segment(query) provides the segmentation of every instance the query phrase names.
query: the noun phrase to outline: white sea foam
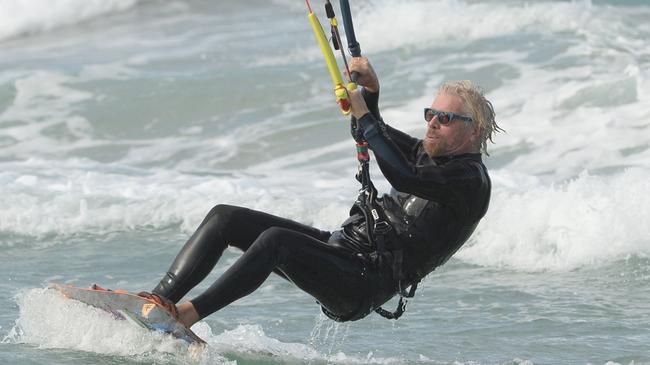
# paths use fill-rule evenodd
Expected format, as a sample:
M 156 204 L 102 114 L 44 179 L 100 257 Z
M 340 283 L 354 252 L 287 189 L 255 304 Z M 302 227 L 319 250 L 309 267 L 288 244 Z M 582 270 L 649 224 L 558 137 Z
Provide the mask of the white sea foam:
M 495 189 L 490 209 L 471 241 L 455 256 L 466 262 L 487 266 L 506 267 L 526 271 L 558 270 L 563 271 L 588 266 L 597 266 L 625 259 L 631 256 L 646 257 L 650 255 L 650 227 L 647 223 L 650 219 L 650 169 L 630 169 L 621 174 L 609 176 L 592 176 L 586 173 L 564 184 L 545 185 L 529 177 L 523 178 L 499 171 L 493 175 Z
M 630 166 L 650 167 L 650 153 L 647 136 L 649 129 L 650 108 L 646 102 L 648 95 L 642 89 L 647 81 L 641 73 L 627 73 L 625 65 L 612 66 L 606 73 L 601 69 L 593 67 L 576 67 L 571 69 L 547 71 L 535 66 L 521 64 L 519 69 L 523 70 L 521 78 L 509 82 L 502 88 L 492 92 L 488 97 L 494 102 L 501 124 L 509 133 L 497 137 L 496 154 L 512 149 L 522 151 L 507 164 L 509 170 L 552 176 L 555 181 L 574 177 L 584 169 L 597 170 L 615 170 Z M 598 79 L 589 77 L 593 73 L 603 73 Z M 541 83 L 536 80 L 547 80 Z
M 528 2 L 524 3 L 502 2 L 477 2 L 458 0 L 381 0 L 377 1 L 356 1 L 351 3 L 356 36 L 365 54 L 371 54 L 403 48 L 429 48 L 447 45 L 464 45 L 476 40 L 521 34 L 543 34 L 569 32 L 583 36 L 596 37 L 603 33 L 602 28 L 611 28 L 613 23 L 623 26 L 631 12 L 618 9 L 610 9 L 601 12 L 602 7 L 594 5 L 588 0 L 565 2 Z M 321 58 L 319 48 L 310 46 L 286 55 L 270 57 L 258 62 L 262 65 L 285 64 L 298 56 L 312 59 Z M 299 10 L 299 6 L 290 1 L 275 1 L 294 11 Z M 628 43 L 633 44 L 643 38 L 634 33 L 627 36 Z M 323 23 L 326 20 L 323 9 L 314 7 L 314 11 Z M 634 11 L 650 14 L 650 9 L 635 9 Z
M 365 49 L 372 52 L 383 51 L 401 47 L 427 47 L 434 45 L 469 42 L 475 40 L 523 33 L 532 34 L 544 34 L 570 32 L 578 35 L 590 37 L 605 34 L 620 37 L 620 29 L 625 28 L 630 16 L 650 14 L 650 8 L 646 7 L 630 9 L 607 7 L 607 11 L 602 11 L 605 6 L 592 4 L 589 0 L 562 2 L 476 2 L 452 0 L 411 0 L 392 1 L 357 2 L 353 8 L 355 19 L 355 33 Z M 623 35 L 620 41 L 635 39 L 642 39 L 635 31 Z M 612 34 L 611 29 L 616 29 L 617 33 Z
M 101 233 L 134 229 L 159 228 L 180 225 L 182 230 L 189 233 L 195 228 L 211 207 L 218 203 L 242 205 L 331 229 L 335 227 L 345 215 L 351 200 L 341 196 L 341 187 L 348 185 L 344 182 L 305 173 L 303 179 L 310 179 L 317 186 L 322 183 L 332 187 L 317 196 L 299 186 L 290 187 L 299 174 L 284 177 L 208 176 L 189 175 L 166 170 L 144 171 L 117 166 L 110 168 L 98 163 L 80 160 L 60 164 L 56 172 L 48 169 L 52 162 L 41 160 L 30 160 L 16 164 L 6 163 L 0 177 L 3 187 L 0 204 L 6 208 L 0 211 L 0 231 L 32 236 L 42 236 L 48 234 L 68 235 L 76 232 Z
M 1 129 L 0 137 L 12 141 L 2 148 L 2 154 L 6 156 L 33 156 L 40 151 L 46 150 L 51 155 L 53 151 L 89 145 L 89 133 L 93 130 L 90 122 L 78 112 L 77 104 L 90 100 L 94 97 L 92 93 L 80 90 L 70 85 L 75 82 L 75 78 L 57 72 L 39 71 L 14 80 L 15 94 L 11 104 L 0 113 L 0 125 L 5 124 L 10 125 Z M 68 139 L 68 143 L 61 143 L 61 139 Z
M 44 2 L 38 2 L 27 0 L 0 0 L 0 40 L 22 35 L 45 32 L 64 25 L 75 24 L 99 16 L 126 10 L 136 5 L 139 0 L 51 0 Z
M 21 292 L 16 298 L 20 311 L 19 317 L 10 332 L 2 341 L 4 342 L 33 344 L 43 348 L 64 348 L 106 354 L 111 354 L 123 356 L 144 356 L 153 352 L 166 353 L 177 353 L 188 348 L 183 341 L 178 341 L 162 334 L 147 331 L 125 321 L 115 321 L 109 313 L 83 304 L 79 302 L 66 299 L 57 291 L 50 289 L 32 289 Z
M 224 354 L 236 354 L 240 357 L 253 359 L 278 358 L 290 361 L 307 361 L 319 363 L 366 364 L 398 364 L 404 361 L 398 358 L 377 358 L 370 353 L 364 358 L 346 355 L 342 352 L 324 353 L 306 344 L 283 342 L 266 335 L 262 327 L 258 325 L 240 325 L 231 330 L 226 330 L 219 334 L 214 334 L 212 328 L 205 322 L 199 322 L 192 327 L 193 331 L 208 343 L 207 347 L 200 349 L 190 348 L 185 342 L 160 333 L 148 331 L 126 321 L 115 320 L 109 313 L 63 297 L 60 293 L 52 289 L 29 289 L 18 294 L 16 298 L 20 311 L 14 326 L 0 342 L 5 343 L 25 343 L 44 348 L 69 349 L 134 358 L 144 361 L 169 361 L 199 364 L 236 364 L 237 362 L 228 360 Z M 330 326 L 338 328 L 340 324 L 330 322 Z
M 502 36 L 520 32 L 577 31 L 600 15 L 591 9 L 595 8 L 589 0 L 566 3 L 545 3 L 515 4 L 485 3 L 454 0 L 411 0 L 389 1 L 355 1 L 350 3 L 353 16 L 356 36 L 366 54 L 371 54 L 403 47 L 417 47 L 422 48 L 455 42 L 466 42 L 486 38 Z M 272 56 L 255 62 L 259 65 L 286 64 L 298 57 L 313 59 L 322 58 L 319 48 L 310 43 L 287 54 Z M 294 12 L 305 11 L 304 5 L 288 0 L 275 0 L 274 2 Z M 323 24 L 326 20 L 323 9 L 319 6 L 314 6 L 314 11 Z M 344 30 L 341 20 L 341 32 Z

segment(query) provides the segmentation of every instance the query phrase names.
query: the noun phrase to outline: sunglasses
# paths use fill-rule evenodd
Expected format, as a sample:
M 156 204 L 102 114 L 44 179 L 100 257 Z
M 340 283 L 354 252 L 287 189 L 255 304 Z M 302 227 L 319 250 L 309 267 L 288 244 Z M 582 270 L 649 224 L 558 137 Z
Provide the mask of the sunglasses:
M 434 109 L 428 108 L 424 108 L 424 118 L 427 123 L 431 121 L 436 116 L 438 121 L 441 125 L 447 125 L 456 119 L 469 123 L 473 122 L 473 119 L 470 117 L 460 115 L 449 112 L 439 111 Z

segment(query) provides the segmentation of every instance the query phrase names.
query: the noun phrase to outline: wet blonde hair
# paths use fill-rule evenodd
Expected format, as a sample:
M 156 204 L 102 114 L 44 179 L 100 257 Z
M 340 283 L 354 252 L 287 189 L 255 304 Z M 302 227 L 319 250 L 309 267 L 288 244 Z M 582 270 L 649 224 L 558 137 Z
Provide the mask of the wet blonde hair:
M 488 155 L 487 148 L 487 140 L 494 144 L 493 133 L 505 131 L 499 127 L 495 119 L 495 113 L 492 105 L 490 101 L 486 99 L 481 88 L 471 81 L 468 80 L 445 82 L 440 88 L 438 93 L 450 94 L 458 96 L 463 102 L 464 113 L 472 118 L 478 125 L 480 132 L 479 140 L 481 153 Z

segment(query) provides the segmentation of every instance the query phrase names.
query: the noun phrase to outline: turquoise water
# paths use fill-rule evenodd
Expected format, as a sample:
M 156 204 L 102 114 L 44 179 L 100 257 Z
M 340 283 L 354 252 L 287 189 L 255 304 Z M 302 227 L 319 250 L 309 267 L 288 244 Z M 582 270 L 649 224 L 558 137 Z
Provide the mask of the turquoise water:
M 38 6 L 9 0 L 0 3 L 0 278 L 0 363 L 13 364 L 234 364 L 650 364 L 650 227 L 650 46 L 650 5 L 643 1 L 353 1 L 353 10 L 362 51 L 371 58 L 382 84 L 381 109 L 386 122 L 419 137 L 424 131 L 420 108 L 429 105 L 439 84 L 446 79 L 474 79 L 484 87 L 507 134 L 497 135 L 486 160 L 494 184 L 490 210 L 467 245 L 448 263 L 425 279 L 403 318 L 393 323 L 374 315 L 352 324 L 336 324 L 324 318 L 312 298 L 273 276 L 256 293 L 205 319 L 192 329 L 210 344 L 205 351 L 189 355 L 183 343 L 110 320 L 105 314 L 63 299 L 45 287 L 52 281 L 85 286 L 93 283 L 136 291 L 153 288 L 177 252 L 211 207 L 219 203 L 242 205 L 334 230 L 346 215 L 357 191 L 355 150 L 345 120 L 336 109 L 327 74 L 300 1 L 240 2 L 182 1 L 60 1 Z M 238 258 L 239 252 L 230 249 L 209 278 L 189 295 L 197 294 Z M 382 191 L 390 188 L 374 168 L 375 181 Z

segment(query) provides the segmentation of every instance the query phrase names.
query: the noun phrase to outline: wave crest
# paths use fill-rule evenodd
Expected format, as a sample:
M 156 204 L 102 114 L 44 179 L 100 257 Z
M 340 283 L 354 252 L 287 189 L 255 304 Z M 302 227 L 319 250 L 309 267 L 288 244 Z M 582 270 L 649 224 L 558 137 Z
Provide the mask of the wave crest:
M 137 4 L 139 0 L 50 0 L 46 2 L 37 2 L 26 0 L 0 0 L 0 40 L 30 34 L 46 32 L 61 26 L 74 24 L 103 15 L 127 10 Z
M 634 256 L 644 257 L 650 255 L 648 240 L 650 228 L 647 223 L 650 218 L 650 171 L 643 169 L 630 169 L 620 174 L 609 176 L 594 176 L 584 173 L 577 178 L 561 186 L 534 184 L 522 184 L 526 187 L 500 189 L 495 192 L 490 210 L 469 245 L 458 253 L 457 257 L 466 262 L 485 266 L 506 267 L 524 271 L 564 271 L 589 266 L 603 265 Z M 494 180 L 510 180 L 510 186 L 515 186 L 516 180 L 502 176 Z

